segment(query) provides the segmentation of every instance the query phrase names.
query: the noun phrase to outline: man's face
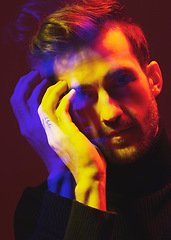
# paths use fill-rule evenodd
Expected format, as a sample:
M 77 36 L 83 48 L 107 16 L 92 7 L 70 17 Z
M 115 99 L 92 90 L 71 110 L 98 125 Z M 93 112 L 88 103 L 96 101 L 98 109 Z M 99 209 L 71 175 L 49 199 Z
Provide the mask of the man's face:
M 124 164 L 134 161 L 141 156 L 145 152 L 155 135 L 157 130 L 158 120 L 158 112 L 156 102 L 149 85 L 147 77 L 141 68 L 137 60 L 133 54 L 129 43 L 122 32 L 119 28 L 115 29 L 110 28 L 98 37 L 97 41 L 91 47 L 84 49 L 78 53 L 68 55 L 61 59 L 61 61 L 55 63 L 55 70 L 58 74 L 58 79 L 67 81 L 70 88 L 76 89 L 76 96 L 71 105 L 70 112 L 73 120 L 82 132 L 95 144 L 99 147 L 108 160 L 116 164 Z

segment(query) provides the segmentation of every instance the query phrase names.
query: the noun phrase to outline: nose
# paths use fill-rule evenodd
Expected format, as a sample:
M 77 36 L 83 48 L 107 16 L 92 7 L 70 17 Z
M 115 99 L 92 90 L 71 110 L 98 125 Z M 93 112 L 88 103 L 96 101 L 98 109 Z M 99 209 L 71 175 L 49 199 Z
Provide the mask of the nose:
M 98 112 L 100 116 L 100 120 L 106 124 L 106 125 L 110 125 L 110 123 L 116 122 L 115 121 L 120 119 L 123 113 L 123 111 L 120 106 L 118 102 L 114 99 L 110 97 L 106 90 L 102 89 L 99 92 L 98 100 L 97 105 Z

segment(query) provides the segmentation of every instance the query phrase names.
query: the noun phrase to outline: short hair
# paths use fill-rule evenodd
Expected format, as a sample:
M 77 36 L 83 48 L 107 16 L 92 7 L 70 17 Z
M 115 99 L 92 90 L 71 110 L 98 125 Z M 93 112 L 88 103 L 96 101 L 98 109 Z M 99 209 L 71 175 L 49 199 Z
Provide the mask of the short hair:
M 41 24 L 39 29 L 33 38 L 31 44 L 32 53 L 42 57 L 46 60 L 47 59 L 59 54 L 60 55 L 74 49 L 77 50 L 84 46 L 88 46 L 96 37 L 100 31 L 104 28 L 104 24 L 108 21 L 112 21 L 116 25 L 120 27 L 120 28 L 131 45 L 133 53 L 136 57 L 140 64 L 140 65 L 144 71 L 146 66 L 149 62 L 149 51 L 147 41 L 144 34 L 142 30 L 138 25 L 133 22 L 131 18 L 127 17 L 124 11 L 124 9 L 118 1 L 110 0 L 105 0 L 103 3 L 103 0 L 83 0 L 81 1 L 77 1 L 70 3 L 66 3 L 66 5 L 51 14 L 45 18 Z
M 54 78 L 53 61 L 53 56 L 64 54 L 70 50 L 79 50 L 81 47 L 90 45 L 92 42 L 103 28 L 105 28 L 105 23 L 111 20 L 115 27 L 119 26 L 132 47 L 132 51 L 140 64 L 141 67 L 145 73 L 146 66 L 150 61 L 148 45 L 144 34 L 141 28 L 126 15 L 124 7 L 117 1 L 113 0 L 48 0 L 29 0 L 19 8 L 16 17 L 14 14 L 14 19 L 7 25 L 3 32 L 4 38 L 4 43 L 9 45 L 15 43 L 15 46 L 25 54 L 29 45 L 33 55 L 36 55 L 44 65 L 44 71 L 52 84 L 56 82 L 56 75 Z

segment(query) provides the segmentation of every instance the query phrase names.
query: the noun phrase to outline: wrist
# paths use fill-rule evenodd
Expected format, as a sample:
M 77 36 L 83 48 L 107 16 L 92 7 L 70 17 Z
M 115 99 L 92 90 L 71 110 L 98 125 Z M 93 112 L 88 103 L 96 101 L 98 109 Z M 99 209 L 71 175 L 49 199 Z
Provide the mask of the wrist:
M 94 177 L 86 175 L 86 177 L 82 176 L 77 183 L 75 190 L 75 194 L 76 200 L 91 207 L 99 209 L 105 211 L 106 209 L 106 176 L 101 174 L 100 176 L 98 175 L 94 175 Z
M 56 177 L 58 175 L 66 172 L 69 169 L 66 166 L 58 156 L 54 156 L 56 157 L 47 157 L 45 161 L 44 162 L 47 168 L 49 174 L 48 179 L 52 179 Z
M 48 186 L 48 190 L 58 195 L 62 196 L 66 198 L 73 199 L 71 200 L 75 199 L 74 188 L 75 190 L 75 181 L 70 171 L 68 170 L 64 170 L 66 171 L 61 172 L 54 177 L 52 178 L 48 178 L 47 180 Z
M 58 195 L 59 195 L 59 191 L 58 186 L 60 181 L 61 181 L 65 174 L 65 171 L 60 171 L 62 172 L 53 172 L 53 173 L 51 172 L 47 179 L 48 189 L 50 191 Z

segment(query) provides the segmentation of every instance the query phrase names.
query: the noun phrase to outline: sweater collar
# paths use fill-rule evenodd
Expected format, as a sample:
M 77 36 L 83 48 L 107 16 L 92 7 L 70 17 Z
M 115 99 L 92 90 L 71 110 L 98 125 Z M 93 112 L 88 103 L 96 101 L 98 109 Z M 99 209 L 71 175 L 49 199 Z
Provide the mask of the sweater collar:
M 152 142 L 146 154 L 140 159 L 135 162 L 130 164 L 126 166 L 116 167 L 108 164 L 107 171 L 107 191 L 115 193 L 131 195 L 147 195 L 151 194 L 160 189 L 171 181 L 171 146 L 164 128 L 164 126 L 161 122 L 159 125 L 159 130 L 156 136 Z

